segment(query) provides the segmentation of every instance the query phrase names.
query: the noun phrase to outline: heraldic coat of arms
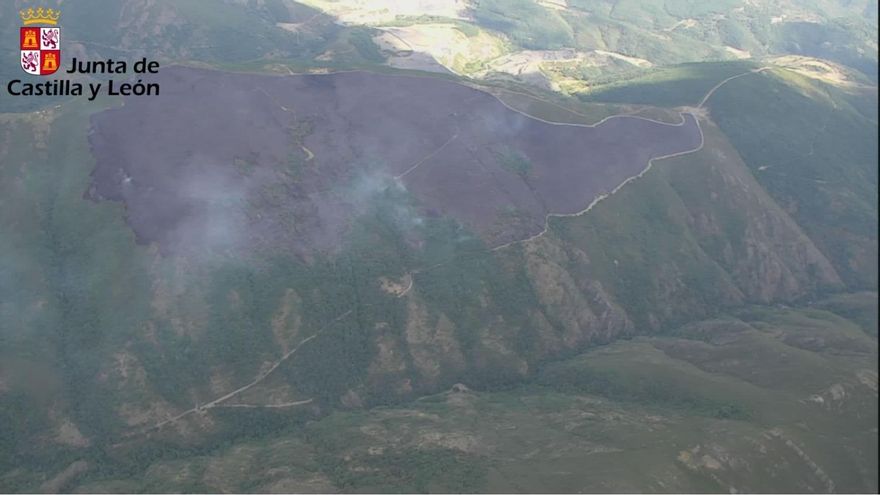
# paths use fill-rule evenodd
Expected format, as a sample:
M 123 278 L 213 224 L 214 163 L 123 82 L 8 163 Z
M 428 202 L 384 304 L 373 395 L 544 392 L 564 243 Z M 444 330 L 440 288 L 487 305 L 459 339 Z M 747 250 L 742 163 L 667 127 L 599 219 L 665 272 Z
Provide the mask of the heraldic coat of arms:
M 51 75 L 57 71 L 61 63 L 61 34 L 60 29 L 57 25 L 60 17 L 60 11 L 51 9 L 37 8 L 30 8 L 19 11 L 24 25 L 20 29 L 20 43 L 21 67 L 25 72 L 35 75 Z

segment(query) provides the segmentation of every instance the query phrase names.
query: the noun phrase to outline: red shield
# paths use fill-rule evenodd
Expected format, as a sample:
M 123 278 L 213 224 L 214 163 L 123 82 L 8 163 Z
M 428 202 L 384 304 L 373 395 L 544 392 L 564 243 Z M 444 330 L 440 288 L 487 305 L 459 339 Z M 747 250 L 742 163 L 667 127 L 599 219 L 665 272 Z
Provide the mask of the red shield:
M 20 27 L 20 43 L 21 67 L 27 73 L 35 75 L 49 75 L 55 73 L 61 66 L 61 39 L 59 27 Z

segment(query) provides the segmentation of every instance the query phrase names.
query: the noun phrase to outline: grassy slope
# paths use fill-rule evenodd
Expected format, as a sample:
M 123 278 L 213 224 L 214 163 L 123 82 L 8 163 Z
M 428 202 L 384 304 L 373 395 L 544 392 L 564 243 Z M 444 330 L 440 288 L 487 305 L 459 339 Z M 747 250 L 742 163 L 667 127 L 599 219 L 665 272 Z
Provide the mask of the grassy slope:
M 876 90 L 844 90 L 784 69 L 776 69 L 733 80 L 721 87 L 708 102 L 712 118 L 730 140 L 757 180 L 798 223 L 829 259 L 851 289 L 876 289 L 877 215 L 877 120 L 871 109 L 876 108 Z M 584 97 L 591 100 L 614 102 L 655 102 L 668 106 L 695 105 L 718 80 L 749 70 L 751 63 L 693 64 L 662 69 L 650 75 L 606 86 Z
M 877 288 L 877 159 L 877 123 L 861 115 L 859 108 L 876 105 L 876 97 L 855 98 L 838 89 L 783 70 L 749 77 L 739 78 L 719 90 L 710 103 L 713 117 L 728 136 L 763 187 L 792 215 L 834 263 L 837 270 L 851 288 Z
M 578 95 L 582 100 L 596 102 L 635 103 L 674 107 L 687 105 L 695 106 L 712 87 L 725 78 L 746 72 L 757 65 L 751 61 L 731 61 L 729 62 L 695 63 L 670 66 L 657 69 L 642 75 L 602 84 L 588 93 Z
M 817 307 L 822 308 L 849 319 L 859 324 L 863 331 L 872 336 L 877 337 L 878 325 L 878 305 L 877 294 L 873 292 L 862 292 L 851 294 L 842 294 L 831 297 L 816 305 Z

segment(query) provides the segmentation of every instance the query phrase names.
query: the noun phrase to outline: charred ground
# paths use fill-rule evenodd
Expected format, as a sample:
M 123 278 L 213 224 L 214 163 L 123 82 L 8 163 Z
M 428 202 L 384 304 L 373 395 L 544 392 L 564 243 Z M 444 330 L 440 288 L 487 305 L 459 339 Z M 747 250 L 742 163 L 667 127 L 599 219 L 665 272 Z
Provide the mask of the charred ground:
M 148 99 L 128 98 L 122 106 L 94 115 L 90 140 L 96 163 L 89 197 L 124 201 L 129 223 L 141 242 L 157 242 L 166 253 L 209 248 L 229 249 L 283 246 L 301 254 L 333 250 L 348 230 L 351 220 L 370 197 L 390 188 L 405 188 L 415 200 L 412 222 L 422 215 L 448 215 L 480 234 L 489 247 L 529 237 L 543 230 L 546 215 L 575 213 L 644 169 L 651 159 L 693 150 L 701 146 L 701 133 L 695 118 L 687 113 L 677 126 L 634 117 L 611 117 L 592 127 L 547 123 L 509 109 L 488 93 L 441 79 L 354 72 L 317 75 L 272 76 L 224 73 L 176 66 L 161 73 L 162 96 Z

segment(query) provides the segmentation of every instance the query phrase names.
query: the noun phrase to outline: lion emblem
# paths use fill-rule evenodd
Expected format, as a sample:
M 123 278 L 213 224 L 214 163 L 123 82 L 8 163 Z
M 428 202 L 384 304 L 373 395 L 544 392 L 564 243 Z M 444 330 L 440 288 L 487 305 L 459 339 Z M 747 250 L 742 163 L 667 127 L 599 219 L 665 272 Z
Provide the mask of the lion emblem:
M 24 70 L 31 73 L 38 72 L 39 61 L 36 53 L 32 52 L 27 53 L 23 53 L 21 62 Z

